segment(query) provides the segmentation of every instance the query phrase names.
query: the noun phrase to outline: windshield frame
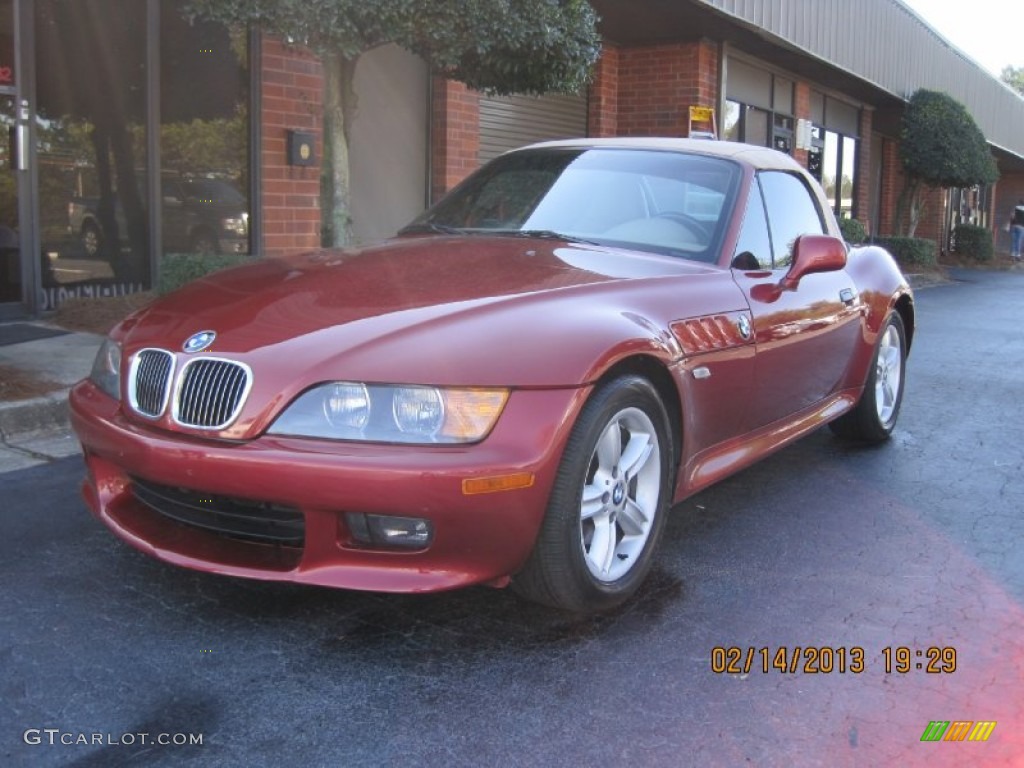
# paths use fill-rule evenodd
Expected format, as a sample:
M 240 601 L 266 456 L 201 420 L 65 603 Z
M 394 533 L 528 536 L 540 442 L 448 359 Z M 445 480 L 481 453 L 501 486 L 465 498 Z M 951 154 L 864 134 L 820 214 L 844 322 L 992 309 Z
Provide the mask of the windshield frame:
M 398 234 L 447 234 L 530 237 L 532 232 L 546 239 L 560 238 L 566 241 L 663 255 L 708 263 L 717 263 L 734 213 L 743 176 L 743 165 L 730 158 L 693 151 L 664 148 L 637 148 L 610 146 L 560 146 L 556 147 L 530 147 L 505 153 L 472 174 L 402 230 Z M 702 242 L 685 242 L 686 247 L 675 247 L 665 242 L 653 242 L 622 236 L 626 229 L 615 225 L 602 232 L 559 226 L 548 218 L 541 224 L 535 224 L 540 208 L 571 174 L 616 173 L 635 182 L 649 208 L 655 207 L 655 193 L 650 189 L 643 190 L 645 179 L 655 177 L 686 185 L 686 189 L 706 190 L 722 197 L 717 218 L 704 220 L 701 230 Z M 524 204 L 523 215 L 509 220 L 472 221 L 470 215 L 501 174 L 548 172 L 554 173 L 550 186 L 537 190 L 538 198 Z M 701 186 L 692 179 L 698 174 L 718 174 L 717 188 Z M 677 170 L 692 166 L 690 177 L 669 174 L 673 163 Z M 647 211 L 648 221 L 664 214 L 671 219 L 672 211 Z M 491 195 L 494 201 L 504 204 L 510 196 Z M 595 198 L 595 202 L 608 204 L 601 198 Z M 691 232 L 699 231 L 691 224 Z M 585 186 L 583 195 L 591 190 Z

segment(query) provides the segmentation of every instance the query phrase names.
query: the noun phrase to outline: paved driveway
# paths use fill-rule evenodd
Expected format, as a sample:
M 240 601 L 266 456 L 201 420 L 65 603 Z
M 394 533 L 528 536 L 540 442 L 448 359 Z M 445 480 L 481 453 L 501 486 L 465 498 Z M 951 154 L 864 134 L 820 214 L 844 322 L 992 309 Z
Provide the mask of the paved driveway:
M 371 595 L 241 581 L 184 571 L 149 560 L 116 540 L 88 516 L 76 493 L 81 464 L 76 458 L 0 475 L 3 533 L 0 543 L 0 765 L 139 765 L 526 766 L 757 766 L 1020 765 L 1024 751 L 1024 514 L 1022 274 L 977 273 L 956 284 L 919 292 L 919 324 L 900 429 L 891 444 L 868 450 L 849 447 L 824 430 L 676 508 L 656 568 L 641 598 L 614 615 L 580 621 L 523 603 L 510 593 L 481 589 L 424 597 Z M 995 721 L 988 742 L 920 741 L 930 721 Z M 715 672 L 716 648 L 753 649 L 750 672 Z M 802 650 L 797 673 L 760 666 L 783 649 L 787 668 L 797 648 L 831 649 L 804 670 L 810 654 Z M 202 736 L 202 745 L 144 744 L 140 734 L 171 741 Z M 945 672 L 926 672 L 931 647 Z M 831 656 L 832 672 L 811 672 Z

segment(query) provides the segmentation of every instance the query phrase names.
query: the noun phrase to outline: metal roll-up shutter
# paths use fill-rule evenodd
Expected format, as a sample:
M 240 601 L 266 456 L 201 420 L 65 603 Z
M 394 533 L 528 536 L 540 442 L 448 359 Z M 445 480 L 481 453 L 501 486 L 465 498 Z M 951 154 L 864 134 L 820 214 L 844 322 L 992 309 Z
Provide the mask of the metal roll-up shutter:
M 505 151 L 538 141 L 585 137 L 587 133 L 587 102 L 585 96 L 569 95 L 549 95 L 540 97 L 522 96 L 500 97 L 480 97 L 480 140 L 479 159 L 481 163 L 487 162 Z

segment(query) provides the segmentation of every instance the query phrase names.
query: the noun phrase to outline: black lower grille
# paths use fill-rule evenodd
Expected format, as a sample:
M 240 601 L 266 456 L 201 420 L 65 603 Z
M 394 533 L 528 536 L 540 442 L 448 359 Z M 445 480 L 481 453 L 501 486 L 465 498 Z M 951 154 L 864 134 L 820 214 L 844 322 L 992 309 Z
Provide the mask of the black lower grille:
M 302 513 L 296 508 L 248 500 L 207 494 L 180 488 L 168 487 L 133 477 L 132 491 L 138 500 L 154 511 L 183 524 L 212 531 L 221 535 L 266 543 L 300 547 L 304 544 L 305 521 Z

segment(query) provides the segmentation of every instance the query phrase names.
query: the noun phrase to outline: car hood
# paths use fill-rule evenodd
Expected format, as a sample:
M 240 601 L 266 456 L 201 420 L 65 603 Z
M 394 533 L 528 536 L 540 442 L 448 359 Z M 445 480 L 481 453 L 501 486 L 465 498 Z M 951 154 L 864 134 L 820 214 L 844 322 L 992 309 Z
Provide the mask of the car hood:
M 554 241 L 510 237 L 434 236 L 401 238 L 363 249 L 326 250 L 289 258 L 267 260 L 208 276 L 158 301 L 120 325 L 115 331 L 128 356 L 143 348 L 164 348 L 180 355 L 184 341 L 199 331 L 215 331 L 217 340 L 201 354 L 243 361 L 255 371 L 252 399 L 270 406 L 322 381 L 341 380 L 419 384 L 490 386 L 574 386 L 606 347 L 608 324 L 639 323 L 641 336 L 656 333 L 643 318 L 652 291 L 670 294 L 664 276 L 712 278 L 722 270 L 676 259 Z
M 674 259 L 564 243 L 509 237 L 450 237 L 400 238 L 371 248 L 326 250 L 280 259 L 268 259 L 205 277 L 160 300 L 122 325 L 120 330 L 131 347 L 159 346 L 178 351 L 187 338 L 198 331 L 213 330 L 218 335 L 214 350 L 223 353 L 246 353 L 267 347 L 325 343 L 327 331 L 336 349 L 369 341 L 387 333 L 494 305 L 554 292 L 624 280 L 707 272 L 707 267 Z

